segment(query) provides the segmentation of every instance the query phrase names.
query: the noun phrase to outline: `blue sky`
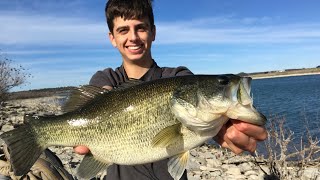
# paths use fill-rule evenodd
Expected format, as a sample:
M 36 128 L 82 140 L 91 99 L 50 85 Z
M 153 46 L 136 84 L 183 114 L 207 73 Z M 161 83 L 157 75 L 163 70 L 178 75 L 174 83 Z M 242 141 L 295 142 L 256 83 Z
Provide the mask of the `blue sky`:
M 320 65 L 320 1 L 314 0 L 303 1 L 299 0 L 270 0 L 266 1 L 250 0 L 185 0 L 181 1 L 165 0 L 154 0 L 154 7 L 155 21 L 157 28 L 157 36 L 152 48 L 153 57 L 160 66 L 186 66 L 196 74 L 214 74 L 267 71 L 294 68 L 308 68 Z M 121 64 L 121 58 L 116 49 L 112 47 L 107 37 L 108 29 L 105 21 L 104 12 L 105 0 L 30 0 L 26 1 L 16 0 L 0 0 L 0 50 L 9 58 L 26 68 L 33 77 L 28 79 L 28 84 L 13 90 L 22 90 L 68 86 L 76 86 L 87 84 L 94 73 L 99 70 L 109 67 L 115 68 Z

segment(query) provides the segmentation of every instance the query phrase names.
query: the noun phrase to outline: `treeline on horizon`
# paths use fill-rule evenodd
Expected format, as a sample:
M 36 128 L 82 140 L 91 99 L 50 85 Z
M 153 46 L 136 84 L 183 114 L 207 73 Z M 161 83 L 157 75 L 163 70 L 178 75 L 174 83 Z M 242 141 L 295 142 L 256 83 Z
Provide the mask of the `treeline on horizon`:
M 8 95 L 8 96 L 7 100 L 26 99 L 33 98 L 48 97 L 56 95 L 65 95 L 71 92 L 75 87 L 69 86 L 67 87 L 62 87 L 50 88 L 36 89 L 24 91 L 10 92 Z

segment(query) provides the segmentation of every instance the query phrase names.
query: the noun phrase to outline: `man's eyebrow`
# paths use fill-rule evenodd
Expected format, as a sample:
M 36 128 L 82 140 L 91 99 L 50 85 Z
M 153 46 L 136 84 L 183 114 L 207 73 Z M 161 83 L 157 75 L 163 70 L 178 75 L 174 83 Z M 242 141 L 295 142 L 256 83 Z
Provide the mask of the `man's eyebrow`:
M 140 23 L 134 26 L 138 27 L 149 27 L 150 26 L 149 23 Z M 124 26 L 120 26 L 116 28 L 116 31 L 119 31 L 120 30 L 129 28 L 130 27 L 126 25 Z
M 149 26 L 149 24 L 147 23 L 142 23 L 135 26 L 138 27 L 144 27 L 148 28 Z
M 130 27 L 128 26 L 120 26 L 116 28 L 116 30 L 117 32 L 124 29 L 128 29 Z
M 141 26 L 150 27 L 150 24 L 146 22 L 144 22 L 142 23 L 137 26 Z

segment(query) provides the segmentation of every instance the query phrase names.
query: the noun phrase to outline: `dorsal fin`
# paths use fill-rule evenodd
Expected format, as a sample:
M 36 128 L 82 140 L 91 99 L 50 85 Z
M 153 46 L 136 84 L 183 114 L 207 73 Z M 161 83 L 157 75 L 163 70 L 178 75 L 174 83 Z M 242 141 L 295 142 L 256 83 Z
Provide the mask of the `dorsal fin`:
M 89 85 L 85 85 L 78 88 L 74 89 L 67 101 L 62 108 L 62 111 L 65 113 L 73 111 L 81 108 L 90 101 L 96 97 L 101 95 L 109 91 L 109 90 L 99 87 Z

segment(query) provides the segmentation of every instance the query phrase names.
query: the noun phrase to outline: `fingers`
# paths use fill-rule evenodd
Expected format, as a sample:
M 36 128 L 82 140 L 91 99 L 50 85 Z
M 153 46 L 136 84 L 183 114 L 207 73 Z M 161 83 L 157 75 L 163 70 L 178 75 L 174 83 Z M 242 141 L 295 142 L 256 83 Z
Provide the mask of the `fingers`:
M 235 128 L 239 131 L 256 140 L 261 141 L 266 139 L 267 137 L 267 132 L 265 128 L 261 126 L 257 126 L 249 123 L 246 123 L 242 121 L 236 120 L 232 120 L 231 118 L 231 122 Z
M 226 134 L 227 130 L 227 128 L 228 127 L 224 126 L 223 127 L 219 132 L 214 138 L 215 141 L 222 146 L 222 147 L 227 148 L 234 152 L 235 154 L 239 154 L 243 152 L 244 150 L 239 148 L 231 142 L 228 138 Z
M 243 133 L 237 129 L 233 126 L 231 126 L 227 129 L 225 141 L 229 146 L 229 147 L 233 149 L 237 152 L 240 152 L 241 154 L 240 150 L 244 151 L 254 152 L 256 148 L 257 144 L 257 141 L 253 138 Z
M 227 148 L 233 151 L 234 153 L 239 154 L 243 152 L 244 151 L 254 152 L 256 150 L 257 146 L 257 141 L 259 141 L 263 140 L 267 138 L 267 133 L 264 127 L 262 127 L 243 122 L 236 120 L 231 120 L 226 124 L 225 124 L 214 139 L 217 143 L 219 143 L 222 147 Z
M 78 146 L 74 147 L 75 154 L 76 153 L 80 155 L 84 155 L 90 152 L 89 148 L 85 146 Z

